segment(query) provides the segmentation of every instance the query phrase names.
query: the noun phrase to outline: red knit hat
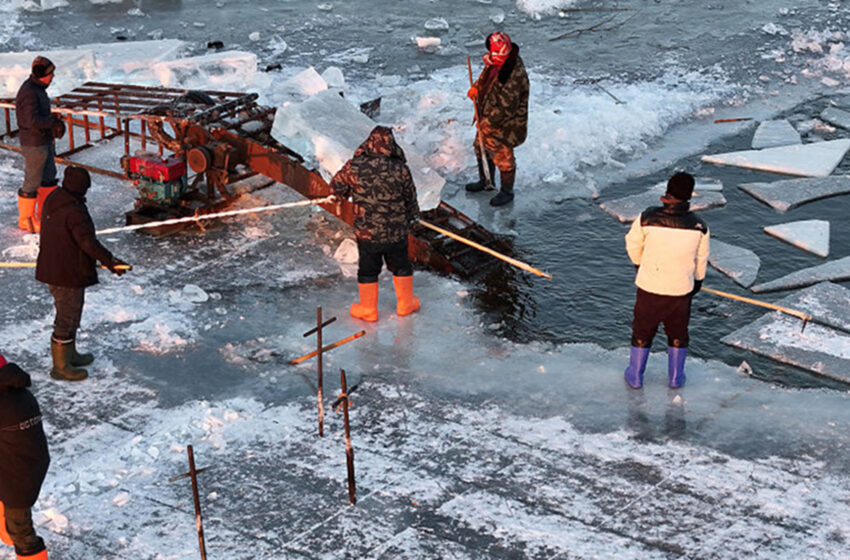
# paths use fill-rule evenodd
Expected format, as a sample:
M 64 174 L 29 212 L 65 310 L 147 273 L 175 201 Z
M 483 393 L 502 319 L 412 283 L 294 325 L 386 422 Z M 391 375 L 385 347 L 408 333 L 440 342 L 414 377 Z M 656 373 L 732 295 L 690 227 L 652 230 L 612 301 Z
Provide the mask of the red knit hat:
M 1 353 L 0 355 L 0 367 L 6 366 L 7 362 L 5 358 Z

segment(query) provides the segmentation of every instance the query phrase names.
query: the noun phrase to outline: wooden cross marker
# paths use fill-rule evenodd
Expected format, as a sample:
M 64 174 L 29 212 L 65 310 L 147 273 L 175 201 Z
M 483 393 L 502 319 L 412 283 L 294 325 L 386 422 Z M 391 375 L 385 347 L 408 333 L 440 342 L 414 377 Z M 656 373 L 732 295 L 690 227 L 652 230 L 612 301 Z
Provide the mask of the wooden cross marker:
M 303 338 L 315 333 L 317 341 L 317 349 L 315 354 L 317 357 L 317 390 L 318 412 L 318 431 L 319 437 L 323 437 L 324 412 L 323 395 L 323 355 L 324 351 L 323 344 L 323 328 L 337 320 L 335 316 L 324 322 L 322 316 L 322 307 L 317 307 L 317 318 L 316 327 L 304 333 Z
M 196 527 L 198 536 L 201 559 L 206 560 L 205 542 L 204 537 L 202 518 L 197 479 L 197 475 L 210 469 L 212 467 L 207 467 L 200 469 L 195 468 L 193 449 L 192 445 L 187 446 L 189 466 L 189 472 L 169 479 L 170 483 L 187 477 L 191 478 L 196 520 Z

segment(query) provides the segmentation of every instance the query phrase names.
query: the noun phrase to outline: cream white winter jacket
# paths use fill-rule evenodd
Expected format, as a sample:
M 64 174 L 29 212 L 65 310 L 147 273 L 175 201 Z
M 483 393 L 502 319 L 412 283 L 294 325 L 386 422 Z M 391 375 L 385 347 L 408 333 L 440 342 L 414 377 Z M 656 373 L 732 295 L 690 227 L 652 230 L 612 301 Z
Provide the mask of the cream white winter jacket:
M 707 225 L 690 210 L 687 202 L 674 203 L 665 201 L 664 206 L 647 208 L 633 223 L 625 238 L 627 252 L 632 263 L 639 266 L 635 281 L 639 288 L 655 294 L 676 296 L 685 295 L 693 290 L 695 280 L 704 280 L 709 253 L 709 231 Z

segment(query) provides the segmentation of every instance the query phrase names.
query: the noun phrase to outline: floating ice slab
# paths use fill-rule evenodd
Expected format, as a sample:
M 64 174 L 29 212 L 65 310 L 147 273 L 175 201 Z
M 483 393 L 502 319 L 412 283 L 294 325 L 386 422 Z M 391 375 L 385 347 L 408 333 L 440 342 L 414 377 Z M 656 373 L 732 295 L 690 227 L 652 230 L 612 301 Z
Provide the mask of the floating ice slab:
M 151 81 L 155 77 L 151 71 L 152 65 L 176 59 L 186 47 L 187 43 L 183 41 L 174 39 L 161 40 L 104 43 L 82 45 L 77 48 L 90 51 L 94 53 L 97 76 L 98 81 L 113 82 L 121 82 L 129 80 L 137 81 Z
M 800 270 L 772 281 L 756 285 L 751 288 L 755 293 L 785 290 L 804 287 L 824 281 L 840 281 L 850 279 L 850 256 L 820 265 Z
M 600 204 L 600 208 L 618 219 L 621 223 L 628 223 L 634 221 L 646 207 L 662 205 L 659 199 L 664 193 L 666 188 L 666 183 L 659 183 L 645 192 L 606 202 Z M 711 182 L 707 185 L 714 190 L 695 191 L 691 203 L 691 210 L 698 211 L 726 205 L 726 200 L 722 193 L 717 188 L 717 182 Z M 697 189 L 701 186 L 698 182 Z
M 801 139 L 799 134 L 789 121 L 783 120 L 762 121 L 755 132 L 751 145 L 752 149 L 760 149 L 781 146 L 788 146 L 802 143 Z
M 285 103 L 278 108 L 272 130 L 272 136 L 277 140 L 307 159 L 315 161 L 322 176 L 328 180 L 351 158 L 355 150 L 367 137 L 376 124 L 334 90 L 325 90 L 300 103 Z M 445 183 L 444 179 L 428 165 L 425 159 L 410 146 L 399 140 L 398 135 L 396 139 L 404 151 L 417 189 L 419 206 L 422 211 L 436 207 L 440 201 L 440 193 Z
M 761 150 L 749 150 L 702 156 L 701 160 L 704 162 L 804 177 L 824 177 L 829 176 L 841 161 L 850 147 L 850 139 L 835 140 L 806 144 L 768 148 Z
M 801 333 L 801 320 L 776 311 L 765 315 L 756 321 L 724 337 L 721 341 L 726 344 L 752 351 L 784 363 L 790 364 L 833 379 L 850 382 L 850 335 L 812 322 Z M 850 329 L 850 290 L 825 281 L 779 301 L 778 305 L 805 312 L 824 322 L 846 329 Z
M 805 220 L 764 227 L 765 233 L 821 257 L 827 257 L 829 253 L 830 225 L 828 221 L 822 220 Z
M 744 287 L 750 287 L 756 278 L 760 267 L 760 259 L 754 252 L 747 249 L 720 241 L 712 238 L 709 263 L 716 269 L 729 277 L 738 284 Z
M 824 178 L 800 179 L 788 179 L 767 183 L 763 182 L 739 184 L 739 188 L 761 201 L 781 212 L 785 212 L 804 203 L 842 194 L 850 193 L 850 176 L 840 175 Z
M 0 82 L 2 89 L 0 97 L 14 97 L 21 84 L 28 78 L 31 72 L 31 65 L 34 58 L 39 55 L 48 57 L 56 66 L 54 81 L 48 91 L 49 96 L 55 96 L 67 92 L 85 82 L 94 78 L 97 72 L 97 68 L 93 51 L 86 49 L 64 50 L 5 53 L 0 54 Z
M 842 128 L 850 130 L 850 113 L 846 111 L 833 107 L 827 107 L 820 115 L 821 119 L 829 123 Z
M 257 71 L 257 56 L 252 53 L 237 51 L 227 51 L 153 64 L 151 70 L 161 85 L 169 87 L 197 87 L 207 89 L 213 89 L 234 88 L 238 90 L 244 90 L 251 82 Z

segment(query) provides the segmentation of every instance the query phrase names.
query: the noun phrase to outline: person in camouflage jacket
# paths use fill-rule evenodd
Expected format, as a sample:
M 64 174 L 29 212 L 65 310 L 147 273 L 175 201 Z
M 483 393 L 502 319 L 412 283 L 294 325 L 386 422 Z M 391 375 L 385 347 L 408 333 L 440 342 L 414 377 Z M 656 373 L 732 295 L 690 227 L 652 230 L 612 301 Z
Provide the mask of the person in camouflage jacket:
M 330 186 L 337 196 L 351 198 L 356 207 L 354 226 L 359 251 L 358 278 L 360 301 L 350 307 L 351 316 L 368 321 L 378 321 L 378 278 L 384 262 L 393 275 L 398 315 L 407 315 L 420 309 L 420 300 L 413 295 L 413 271 L 408 252 L 408 237 L 411 225 L 419 221 L 419 210 L 416 189 L 403 151 L 396 142 L 390 128 L 377 126 L 357 149 L 352 157 L 332 178 Z
M 506 33 L 494 33 L 487 37 L 486 43 L 489 53 L 483 57 L 485 67 L 478 79 L 469 90 L 468 95 L 476 104 L 478 120 L 478 129 L 474 144 L 478 164 L 479 180 L 465 185 L 468 192 L 478 192 L 493 187 L 487 184 L 484 165 L 488 166 L 491 179 L 497 166 L 502 180 L 500 191 L 489 203 L 495 207 L 510 203 L 514 197 L 513 189 L 516 171 L 514 149 L 525 141 L 527 134 L 529 83 L 524 64 L 519 54 L 519 46 L 513 43 Z M 482 154 L 481 143 L 486 153 Z

